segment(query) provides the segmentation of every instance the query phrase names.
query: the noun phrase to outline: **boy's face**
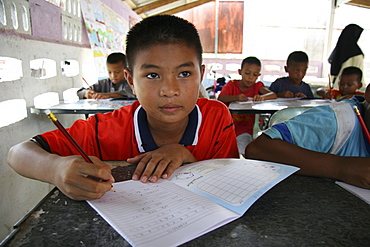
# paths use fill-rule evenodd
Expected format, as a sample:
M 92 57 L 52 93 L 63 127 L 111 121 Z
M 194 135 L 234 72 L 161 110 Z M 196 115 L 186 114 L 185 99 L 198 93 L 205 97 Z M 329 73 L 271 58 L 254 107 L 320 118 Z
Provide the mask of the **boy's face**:
M 304 62 L 291 62 L 290 65 L 286 66 L 285 67 L 285 71 L 289 74 L 289 78 L 295 85 L 299 85 L 306 74 L 306 72 L 308 68 L 308 63 Z
M 118 62 L 120 63 L 111 64 L 107 63 L 106 66 L 107 66 L 108 76 L 110 80 L 111 80 L 113 84 L 116 84 L 124 80 L 124 67 L 122 62 Z
M 199 86 L 204 74 L 204 66 L 199 66 L 199 61 L 194 49 L 182 44 L 156 44 L 137 53 L 133 67 L 134 74 L 126 68 L 125 75 L 127 80 L 141 104 L 147 113 L 148 120 L 151 127 L 170 123 L 183 123 L 187 121 L 188 115 L 194 108 L 198 98 L 199 92 Z
M 341 75 L 339 83 L 339 90 L 342 96 L 346 95 L 353 94 L 359 89 L 362 87 L 362 83 L 359 83 L 358 80 L 358 75 L 354 74 L 349 74 L 351 75 Z
M 261 67 L 255 64 L 247 63 L 245 63 L 242 68 L 238 70 L 239 73 L 242 77 L 241 81 L 242 83 L 245 87 L 249 87 L 253 85 L 261 74 L 260 73 Z

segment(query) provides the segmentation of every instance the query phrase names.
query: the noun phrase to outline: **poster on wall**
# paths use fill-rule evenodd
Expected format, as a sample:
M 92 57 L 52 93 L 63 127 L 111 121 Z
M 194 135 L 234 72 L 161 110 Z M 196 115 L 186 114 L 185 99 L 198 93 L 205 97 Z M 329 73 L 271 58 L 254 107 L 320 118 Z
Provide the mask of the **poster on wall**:
M 125 41 L 127 33 L 129 29 L 129 20 L 117 14 L 98 0 L 87 0 L 85 1 L 81 1 L 81 9 L 90 43 L 92 49 L 94 53 L 94 57 L 99 79 L 107 77 L 106 67 L 105 62 L 108 55 L 113 52 L 125 52 Z

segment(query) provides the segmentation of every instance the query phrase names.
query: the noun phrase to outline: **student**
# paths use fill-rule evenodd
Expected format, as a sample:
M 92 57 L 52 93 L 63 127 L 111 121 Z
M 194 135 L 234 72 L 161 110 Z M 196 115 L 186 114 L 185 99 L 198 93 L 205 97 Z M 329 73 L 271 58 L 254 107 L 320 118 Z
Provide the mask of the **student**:
M 362 81 L 362 72 L 360 68 L 355 67 L 351 66 L 353 67 L 348 67 L 343 70 L 339 81 L 339 90 L 335 89 L 327 89 L 321 88 L 317 89 L 317 94 L 322 97 L 328 99 L 334 99 L 338 101 L 351 98 L 355 95 L 362 95 L 365 93 L 361 91 L 357 91 L 362 87 L 361 79 Z
M 167 15 L 159 15 L 144 19 L 133 27 L 128 33 L 126 54 L 128 63 L 125 73 L 127 80 L 138 100 L 132 104 L 106 114 L 97 114 L 85 120 L 77 120 L 68 130 L 85 151 L 92 159 L 94 164 L 86 163 L 71 146 L 58 130 L 45 133 L 37 136 L 31 141 L 26 141 L 11 148 L 8 155 L 8 163 L 16 171 L 24 176 L 54 184 L 71 199 L 88 200 L 99 198 L 106 192 L 110 190 L 113 180 L 110 169 L 102 160 L 126 160 L 131 163 L 138 164 L 132 178 L 136 180 L 156 182 L 160 178 L 169 178 L 174 170 L 184 163 L 215 158 L 239 158 L 237 147 L 235 132 L 231 116 L 226 106 L 220 102 L 203 98 L 199 99 L 199 85 L 204 74 L 204 65 L 202 65 L 202 48 L 197 30 L 194 25 L 178 17 Z M 100 182 L 87 178 L 88 175 L 100 178 L 105 181 Z
M 246 101 L 250 100 L 257 101 L 262 101 L 268 99 L 276 99 L 276 94 L 267 89 L 261 81 L 255 82 L 260 75 L 261 67 L 261 63 L 259 59 L 255 57 L 247 57 L 242 61 L 241 68 L 237 72 L 242 76 L 242 80 L 234 80 L 230 81 L 223 87 L 218 99 L 228 105 L 233 101 Z M 255 114 L 232 114 L 233 120 L 235 125 L 235 129 L 237 137 L 238 147 L 240 154 L 244 154 L 245 147 L 253 140 L 253 128 L 255 121 Z
M 135 98 L 135 96 L 132 92 L 132 90 L 125 79 L 124 74 L 124 70 L 126 66 L 126 58 L 124 54 L 119 52 L 112 53 L 107 57 L 106 64 L 108 74 L 108 78 L 99 80 L 96 84 L 92 85 L 89 89 L 83 88 L 80 89 L 76 92 L 80 99 L 104 99 L 125 97 L 126 98 Z
M 331 81 L 333 81 L 334 85 L 338 85 L 337 82 L 341 73 L 343 69 L 347 67 L 354 66 L 359 68 L 363 71 L 364 58 L 364 54 L 358 44 L 358 41 L 363 31 L 363 28 L 355 24 L 349 24 L 344 28 L 339 37 L 336 45 L 329 57 L 328 60 L 331 65 L 330 69 Z M 364 83 L 363 79 L 360 83 Z
M 288 73 L 288 76 L 286 77 L 279 78 L 270 85 L 269 89 L 277 94 L 277 97 L 284 98 L 292 98 L 296 97 L 301 98 L 312 98 L 314 97 L 310 86 L 306 83 L 301 80 L 305 77 L 308 66 L 308 61 L 309 63 L 308 57 L 306 53 L 302 51 L 293 51 L 288 57 L 287 61 L 287 65 L 284 67 L 286 72 Z
M 365 94 L 365 102 L 359 103 L 356 99 L 357 95 L 350 99 L 324 106 L 320 106 L 312 108 L 297 116 L 287 121 L 275 125 L 270 128 L 248 145 L 245 152 L 247 158 L 264 160 L 296 166 L 300 168 L 298 174 L 312 176 L 331 178 L 361 187 L 370 189 L 370 146 L 365 136 L 357 117 L 354 113 L 353 106 L 356 105 L 362 111 L 361 104 L 364 108 L 363 115 L 369 129 L 370 111 L 369 105 L 370 99 L 370 86 L 367 86 Z

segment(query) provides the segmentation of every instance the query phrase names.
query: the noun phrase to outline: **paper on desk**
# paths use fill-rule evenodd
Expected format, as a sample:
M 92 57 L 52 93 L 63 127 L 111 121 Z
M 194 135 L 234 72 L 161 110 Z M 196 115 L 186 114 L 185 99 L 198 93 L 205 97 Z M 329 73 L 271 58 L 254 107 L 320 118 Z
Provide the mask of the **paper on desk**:
M 370 204 L 370 190 L 362 188 L 355 186 L 342 182 L 337 181 L 336 184 L 337 184 L 343 188 L 357 196 L 369 204 Z
M 132 180 L 113 184 L 116 191 L 108 193 L 100 199 L 88 202 L 112 227 L 132 245 L 137 246 L 164 246 L 176 246 L 191 240 L 230 222 L 242 216 L 247 209 L 261 196 L 280 181 L 295 172 L 299 168 L 267 162 L 240 159 L 215 159 L 192 163 L 178 168 L 169 180 L 161 180 L 156 183 L 143 183 Z

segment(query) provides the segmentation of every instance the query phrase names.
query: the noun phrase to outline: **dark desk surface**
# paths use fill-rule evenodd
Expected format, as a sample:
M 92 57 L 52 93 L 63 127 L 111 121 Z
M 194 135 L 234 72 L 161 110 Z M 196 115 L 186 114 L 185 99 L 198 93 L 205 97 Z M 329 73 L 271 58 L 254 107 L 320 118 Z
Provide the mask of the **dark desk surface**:
M 306 246 L 370 246 L 370 205 L 338 186 L 331 180 L 293 175 L 277 185 L 260 198 L 242 217 L 226 225 L 187 243 L 182 246 Z M 17 223 L 13 236 L 3 245 L 8 246 L 128 246 L 130 245 L 84 201 L 73 201 L 54 189 L 24 222 Z M 121 176 L 119 180 L 128 178 L 117 170 L 112 174 L 117 178 Z M 119 168 L 123 173 L 132 172 L 132 167 L 128 168 Z
M 121 99 L 115 100 L 117 99 L 93 100 L 87 99 L 85 100 L 81 100 L 74 102 L 61 102 L 60 104 L 45 108 L 36 108 L 34 107 L 30 109 L 30 112 L 36 114 L 44 114 L 46 109 L 50 109 L 53 113 L 58 114 L 91 114 L 111 112 L 112 111 L 126 105 L 130 105 L 136 100 L 132 99 L 126 99 L 128 100 Z

